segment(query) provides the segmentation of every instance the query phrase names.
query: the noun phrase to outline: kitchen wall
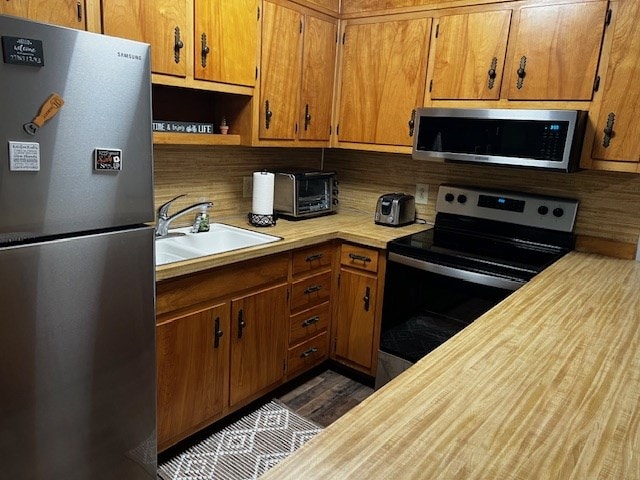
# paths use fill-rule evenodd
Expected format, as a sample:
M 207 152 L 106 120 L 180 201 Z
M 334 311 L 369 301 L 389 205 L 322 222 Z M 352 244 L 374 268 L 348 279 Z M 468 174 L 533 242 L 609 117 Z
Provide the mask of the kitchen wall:
M 156 146 L 154 150 L 156 197 L 156 206 L 181 193 L 186 193 L 190 196 L 176 203 L 175 210 L 204 197 L 213 201 L 212 221 L 235 215 L 245 215 L 251 210 L 251 198 L 242 197 L 242 177 L 251 175 L 253 171 L 278 167 L 298 168 L 321 168 L 338 171 L 340 185 L 340 208 L 354 209 L 372 214 L 379 195 L 395 191 L 414 193 L 416 183 L 429 184 L 429 205 L 418 205 L 418 215 L 433 220 L 437 187 L 442 183 L 459 183 L 511 189 L 544 194 L 572 197 L 580 200 L 576 231 L 579 235 L 578 248 L 634 258 L 640 231 L 640 175 L 609 172 L 584 171 L 568 174 L 511 168 L 467 165 L 412 160 L 410 155 L 388 154 L 336 149 L 324 149 L 312 149 L 225 147 L 182 147 Z M 183 224 L 188 224 L 192 217 L 187 215 Z
M 159 145 L 154 147 L 154 168 L 155 200 L 156 208 L 161 204 L 182 193 L 186 193 L 189 197 L 181 199 L 171 208 L 172 213 L 185 206 L 196 202 L 203 197 L 214 202 L 214 206 L 210 213 L 211 221 L 234 215 L 245 215 L 251 211 L 252 199 L 243 197 L 243 176 L 251 176 L 254 171 L 281 167 L 286 168 L 320 168 L 322 149 L 294 149 L 272 148 L 221 147 L 167 146 Z M 190 214 L 183 220 L 174 225 L 185 225 L 194 219 Z

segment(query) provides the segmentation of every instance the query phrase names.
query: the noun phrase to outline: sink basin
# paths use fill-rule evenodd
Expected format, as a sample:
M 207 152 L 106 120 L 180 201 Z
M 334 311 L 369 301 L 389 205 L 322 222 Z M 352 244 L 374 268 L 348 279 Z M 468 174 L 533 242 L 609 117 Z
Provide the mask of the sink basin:
M 156 240 L 156 265 L 160 265 L 240 249 L 278 241 L 280 237 L 253 231 L 220 223 L 211 223 L 209 232 L 191 233 L 191 227 L 187 227 L 170 230 L 168 236 Z

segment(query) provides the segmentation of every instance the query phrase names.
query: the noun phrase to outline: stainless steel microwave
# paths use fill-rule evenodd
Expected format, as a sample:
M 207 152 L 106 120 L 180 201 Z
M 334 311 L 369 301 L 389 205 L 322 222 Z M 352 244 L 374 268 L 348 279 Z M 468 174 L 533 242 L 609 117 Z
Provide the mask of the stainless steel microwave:
M 414 137 L 413 158 L 422 160 L 437 159 L 484 164 L 494 164 L 538 168 L 568 172 L 578 168 L 587 116 L 587 112 L 578 110 L 473 109 L 437 108 L 419 108 L 416 113 L 416 133 Z
M 301 171 L 280 171 L 274 172 L 274 211 L 281 217 L 292 219 L 299 219 L 320 216 L 337 212 L 338 202 L 338 185 L 335 172 Z

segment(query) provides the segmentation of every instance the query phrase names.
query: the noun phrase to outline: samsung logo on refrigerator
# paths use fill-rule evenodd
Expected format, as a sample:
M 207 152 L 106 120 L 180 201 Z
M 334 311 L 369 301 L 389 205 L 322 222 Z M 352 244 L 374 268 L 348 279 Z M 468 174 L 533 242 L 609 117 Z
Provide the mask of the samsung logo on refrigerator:
M 412 158 L 423 160 L 443 159 L 447 161 L 527 167 L 566 172 L 575 171 L 578 167 L 588 112 L 576 110 L 470 109 L 420 108 L 416 114 L 416 134 L 414 138 Z

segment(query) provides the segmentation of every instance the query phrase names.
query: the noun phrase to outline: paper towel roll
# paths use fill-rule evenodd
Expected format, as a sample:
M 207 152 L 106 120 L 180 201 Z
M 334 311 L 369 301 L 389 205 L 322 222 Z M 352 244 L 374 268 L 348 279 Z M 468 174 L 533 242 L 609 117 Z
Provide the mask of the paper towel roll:
M 253 172 L 253 188 L 252 209 L 252 213 L 262 215 L 273 215 L 274 175 L 275 174 L 266 172 Z

